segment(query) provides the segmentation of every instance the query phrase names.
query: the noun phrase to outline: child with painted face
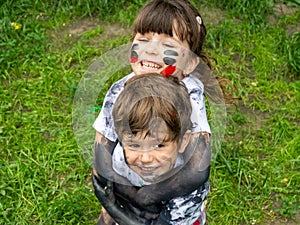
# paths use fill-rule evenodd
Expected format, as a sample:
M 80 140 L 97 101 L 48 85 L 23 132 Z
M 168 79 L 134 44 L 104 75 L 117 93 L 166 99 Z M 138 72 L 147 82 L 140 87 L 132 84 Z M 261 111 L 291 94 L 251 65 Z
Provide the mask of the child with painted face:
M 121 178 L 117 175 L 110 172 L 111 164 L 111 156 L 117 143 L 118 136 L 115 130 L 112 115 L 112 109 L 117 98 L 124 88 L 125 82 L 134 76 L 152 72 L 159 73 L 163 76 L 169 76 L 176 77 L 184 83 L 188 90 L 192 107 L 191 119 L 192 125 L 191 129 L 192 133 L 192 139 L 198 141 L 202 136 L 209 137 L 210 132 L 210 128 L 207 120 L 204 101 L 204 87 L 201 81 L 194 76 L 192 71 L 199 61 L 190 53 L 197 55 L 201 58 L 208 59 L 202 52 L 202 46 L 204 42 L 206 34 L 206 30 L 199 12 L 188 1 L 182 0 L 153 0 L 146 5 L 140 12 L 133 25 L 134 35 L 130 60 L 133 72 L 115 83 L 110 89 L 105 97 L 101 113 L 96 120 L 94 124 L 96 131 L 94 175 L 101 174 L 110 180 L 118 182 Z M 135 191 L 129 188 L 121 188 L 117 184 L 115 190 L 121 192 L 121 195 L 125 195 L 134 201 L 136 205 L 144 208 L 150 210 L 148 206 L 165 200 L 169 200 L 176 196 L 184 196 L 202 186 L 206 191 L 202 193 L 207 193 L 209 188 L 208 182 L 209 172 L 209 160 L 200 164 L 198 159 L 204 155 L 200 146 L 194 153 L 189 161 L 176 175 L 160 182 L 143 187 Z M 110 154 L 104 156 L 102 152 L 109 152 Z
M 158 182 L 165 177 L 176 176 L 176 172 L 184 166 L 186 158 L 183 154 L 192 154 L 194 144 L 191 138 L 192 136 L 191 130 L 192 126 L 190 119 L 192 108 L 189 99 L 189 95 L 184 85 L 179 83 L 177 79 L 166 78 L 158 74 L 144 74 L 146 75 L 135 76 L 127 81 L 123 91 L 119 95 L 113 107 L 113 117 L 115 128 L 119 141 L 116 147 L 112 158 L 113 170 L 119 175 L 126 178 L 131 184 L 138 187 L 150 185 Z M 115 213 L 108 205 L 107 210 L 112 217 L 111 219 L 103 210 L 102 215 L 102 220 L 100 224 L 114 224 L 114 218 L 120 224 L 205 224 L 205 215 L 203 211 L 204 205 L 204 201 L 208 191 L 208 182 L 204 185 L 200 185 L 193 191 L 184 196 L 177 196 L 167 201 L 162 201 L 161 209 L 156 218 L 149 219 L 145 221 L 141 217 L 137 218 L 129 212 L 128 208 L 132 209 L 131 200 L 124 200 L 124 198 L 116 197 L 116 203 L 126 214 L 126 219 L 120 218 L 120 212 Z M 202 144 L 203 154 L 209 151 L 203 139 Z M 101 199 L 102 205 L 106 208 L 106 199 Z M 135 207 L 133 211 L 141 211 Z M 203 158 L 198 160 L 201 164 Z M 105 216 L 106 223 L 104 221 Z

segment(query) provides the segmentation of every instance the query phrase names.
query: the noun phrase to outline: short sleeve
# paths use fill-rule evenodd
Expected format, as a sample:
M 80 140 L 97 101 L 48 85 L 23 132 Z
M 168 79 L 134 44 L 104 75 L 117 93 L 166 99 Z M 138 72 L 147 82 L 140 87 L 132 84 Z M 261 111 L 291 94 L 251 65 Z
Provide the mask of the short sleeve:
M 132 73 L 114 83 L 108 91 L 105 96 L 101 110 L 93 125 L 94 129 L 98 132 L 100 133 L 111 141 L 115 142 L 117 139 L 117 135 L 115 131 L 112 114 L 114 104 L 119 95 L 124 88 L 124 86 L 127 80 L 134 76 L 134 73 Z
M 211 133 L 211 131 L 207 118 L 205 103 L 204 98 L 204 86 L 200 80 L 199 80 L 195 77 L 191 75 L 190 75 L 186 77 L 181 81 L 184 83 L 188 90 L 192 107 L 191 121 L 192 123 L 192 131 L 193 133 L 202 132 L 206 132 Z

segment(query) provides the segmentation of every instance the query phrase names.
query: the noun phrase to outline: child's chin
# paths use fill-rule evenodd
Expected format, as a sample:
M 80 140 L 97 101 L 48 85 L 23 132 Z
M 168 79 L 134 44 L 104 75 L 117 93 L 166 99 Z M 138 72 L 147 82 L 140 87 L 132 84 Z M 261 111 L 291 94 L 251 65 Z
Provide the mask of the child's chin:
M 157 175 L 148 175 L 140 174 L 140 175 L 144 181 L 151 183 L 153 183 L 157 182 L 157 180 L 159 176 Z
M 136 75 L 140 75 L 149 73 L 153 73 L 160 74 L 161 70 L 148 68 L 140 67 L 138 68 L 134 70 L 133 70 Z
M 153 178 L 148 177 L 144 177 L 143 175 L 142 179 L 147 182 L 150 183 L 156 183 L 156 179 L 157 181 L 156 177 L 151 177 Z

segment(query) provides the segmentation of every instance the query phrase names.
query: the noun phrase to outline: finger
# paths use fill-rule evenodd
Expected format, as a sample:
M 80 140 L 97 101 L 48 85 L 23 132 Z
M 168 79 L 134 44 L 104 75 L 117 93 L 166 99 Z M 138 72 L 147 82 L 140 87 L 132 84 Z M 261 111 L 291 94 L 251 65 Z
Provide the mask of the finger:
M 128 209 L 118 204 L 118 203 L 113 196 L 112 198 L 113 193 L 112 184 L 109 182 L 108 186 L 102 187 L 99 183 L 99 177 L 98 177 L 94 174 L 92 174 L 92 179 L 95 191 L 95 194 L 102 205 L 114 220 L 120 225 L 150 225 L 151 221 L 148 220 L 143 218 L 139 218 L 138 216 Z M 105 190 L 105 187 L 110 191 Z
M 102 188 L 101 183 L 98 177 L 93 174 L 92 175 L 92 182 L 94 187 L 95 193 L 96 196 L 101 203 L 107 200 L 107 195 L 104 188 Z
M 158 218 L 159 214 L 159 211 L 158 213 L 154 213 L 144 210 L 142 210 L 133 206 L 132 204 L 129 204 L 125 206 L 129 209 L 136 215 L 140 218 L 143 218 L 147 220 L 154 220 Z

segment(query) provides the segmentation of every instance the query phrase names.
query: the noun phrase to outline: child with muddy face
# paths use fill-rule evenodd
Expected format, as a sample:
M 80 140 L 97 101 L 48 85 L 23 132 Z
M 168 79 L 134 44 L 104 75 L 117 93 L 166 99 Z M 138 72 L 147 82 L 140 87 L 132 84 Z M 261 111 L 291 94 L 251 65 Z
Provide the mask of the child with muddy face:
M 103 198 L 99 197 L 101 193 L 100 189 L 114 186 L 114 195 L 124 197 L 135 206 L 130 210 L 138 217 L 150 220 L 156 217 L 151 214 L 159 215 L 162 201 L 168 201 L 175 197 L 188 195 L 201 187 L 201 205 L 199 212 L 205 219 L 204 207 L 204 201 L 209 191 L 209 178 L 210 160 L 209 151 L 200 144 L 195 144 L 193 154 L 187 154 L 184 167 L 175 174 L 162 180 L 137 188 L 133 187 L 127 179 L 122 179 L 119 175 L 112 172 L 112 157 L 117 157 L 118 153 L 114 150 L 118 142 L 118 136 L 115 130 L 112 115 L 112 111 L 116 100 L 124 88 L 125 84 L 130 78 L 147 73 L 158 73 L 166 77 L 172 76 L 184 83 L 188 91 L 192 110 L 190 118 L 192 123 L 191 131 L 192 131 L 191 139 L 193 143 L 202 143 L 203 136 L 207 145 L 210 134 L 210 128 L 207 120 L 204 99 L 204 84 L 196 77 L 202 77 L 192 73 L 202 57 L 206 63 L 208 58 L 202 52 L 202 47 L 205 40 L 206 30 L 202 19 L 198 11 L 190 2 L 183 0 L 152 0 L 140 12 L 133 25 L 134 34 L 130 60 L 133 72 L 115 83 L 110 89 L 105 97 L 102 109 L 94 124 L 96 131 L 94 167 L 93 178 L 96 194 L 104 207 Z M 185 215 L 180 215 L 177 221 L 184 221 Z M 114 184 L 107 185 L 106 179 L 114 182 Z M 176 224 L 177 219 L 172 222 L 165 224 Z M 136 211 L 145 212 L 140 214 Z
M 191 151 L 195 143 L 191 142 L 191 123 L 190 118 L 192 109 L 189 99 L 189 95 L 185 86 L 172 77 L 166 78 L 158 74 L 142 74 L 144 75 L 135 76 L 127 81 L 123 90 L 118 97 L 113 108 L 113 119 L 119 142 L 114 149 L 114 153 L 112 157 L 112 166 L 114 171 L 119 175 L 125 178 L 133 185 L 139 187 L 156 183 L 165 177 L 176 176 L 175 173 L 184 166 L 186 158 L 184 155 L 185 151 Z M 142 218 L 140 210 L 134 206 L 131 200 L 125 199 L 121 196 L 116 198 L 116 205 L 122 208 L 122 213 L 126 212 L 126 219 L 120 217 L 120 212 L 113 209 L 106 203 L 111 200 L 100 198 L 101 202 L 104 208 L 111 214 L 112 219 L 103 209 L 99 224 L 115 224 L 114 219 L 120 224 L 146 224 L 151 222 L 151 224 L 204 224 L 205 218 L 203 213 L 204 201 L 208 191 L 208 184 L 200 186 L 190 193 L 183 196 L 179 196 L 163 201 L 156 213 L 148 214 L 146 219 Z M 209 148 L 203 139 L 202 143 L 198 143 L 198 147 L 201 147 L 203 154 L 209 152 Z M 129 209 L 134 209 L 138 216 L 128 213 Z M 94 177 L 95 184 L 99 178 Z M 97 191 L 97 183 L 95 186 Z
M 145 75 L 135 76 L 126 82 L 126 86 L 119 96 L 115 103 L 113 110 L 113 117 L 116 131 L 119 138 L 119 143 L 114 150 L 116 154 L 113 154 L 113 169 L 120 175 L 127 178 L 133 186 L 138 186 L 150 185 L 158 182 L 164 176 L 174 176 L 174 172 L 184 164 L 183 152 L 190 150 L 191 126 L 190 116 L 191 114 L 191 106 L 186 88 L 176 80 L 166 78 L 158 74 L 147 74 Z M 205 195 L 204 193 L 205 189 L 200 185 L 196 190 L 184 196 L 173 198 L 162 203 L 162 210 L 155 222 L 159 224 L 167 222 L 172 224 L 174 222 L 182 224 L 192 224 L 198 221 L 204 222 L 201 216 L 201 208 Z M 198 202 L 194 199 L 201 199 Z

